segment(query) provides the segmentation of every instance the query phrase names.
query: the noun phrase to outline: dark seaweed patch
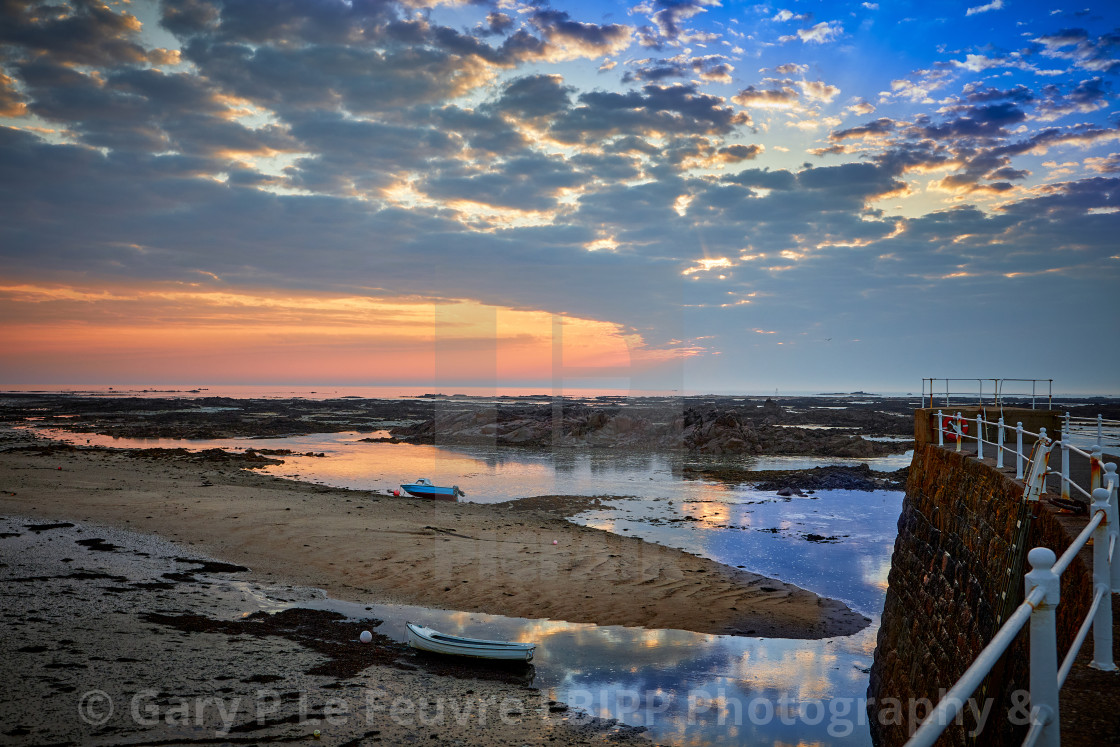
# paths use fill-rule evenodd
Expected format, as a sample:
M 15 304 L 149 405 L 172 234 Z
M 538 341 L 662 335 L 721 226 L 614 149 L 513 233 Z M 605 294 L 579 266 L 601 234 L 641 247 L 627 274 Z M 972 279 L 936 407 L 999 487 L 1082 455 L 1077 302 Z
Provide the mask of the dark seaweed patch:
M 91 551 L 106 552 L 116 552 L 121 547 L 108 542 L 102 538 L 88 538 L 90 539 L 77 540 L 76 544 L 86 547 Z

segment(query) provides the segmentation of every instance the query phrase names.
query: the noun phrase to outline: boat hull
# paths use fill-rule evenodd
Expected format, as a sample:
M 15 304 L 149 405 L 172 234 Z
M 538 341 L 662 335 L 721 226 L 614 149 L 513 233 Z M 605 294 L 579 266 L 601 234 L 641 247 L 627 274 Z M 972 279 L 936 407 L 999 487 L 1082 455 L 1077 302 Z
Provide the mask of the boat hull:
M 441 500 L 457 500 L 457 490 L 453 487 L 433 486 L 413 484 L 402 484 L 401 488 L 414 497 L 421 498 Z
M 531 661 L 535 652 L 535 644 L 467 638 L 443 634 L 431 629 L 411 623 L 406 623 L 409 647 L 434 653 L 500 661 L 525 662 Z

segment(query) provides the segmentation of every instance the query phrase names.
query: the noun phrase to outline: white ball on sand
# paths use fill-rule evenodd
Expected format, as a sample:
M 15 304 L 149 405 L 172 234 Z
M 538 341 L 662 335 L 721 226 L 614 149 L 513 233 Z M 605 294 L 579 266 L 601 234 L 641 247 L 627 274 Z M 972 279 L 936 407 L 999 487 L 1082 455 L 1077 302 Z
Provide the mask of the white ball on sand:
M 360 635 L 360 642 L 369 644 L 372 640 L 372 636 L 371 632 L 367 630 L 368 631 L 362 631 Z

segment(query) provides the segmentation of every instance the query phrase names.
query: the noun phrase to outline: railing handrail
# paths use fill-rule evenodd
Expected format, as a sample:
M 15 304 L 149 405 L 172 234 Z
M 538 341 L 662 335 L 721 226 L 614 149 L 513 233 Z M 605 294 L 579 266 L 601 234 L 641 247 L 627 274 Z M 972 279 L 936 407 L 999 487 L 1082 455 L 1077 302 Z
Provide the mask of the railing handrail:
M 927 717 L 906 744 L 906 747 L 928 747 L 934 743 L 948 725 L 957 717 L 965 702 L 976 690 L 1030 618 L 1032 611 L 1042 600 L 1045 594 L 1041 587 L 1035 587 L 1009 618 L 970 666 L 940 700 L 937 706 Z
M 1120 419 L 1116 419 L 1104 418 L 1100 416 L 1094 418 L 1083 416 L 1076 416 L 1067 414 L 1066 418 L 1071 422 L 1081 422 L 1094 424 L 1101 423 L 1115 425 L 1120 425 Z
M 1026 458 L 1028 470 L 1030 465 L 1029 458 L 1023 450 L 1022 436 L 1033 437 L 1037 440 L 1048 437 L 1044 427 L 1038 433 L 1022 428 L 1021 421 L 1013 428 L 1004 422 L 1002 417 L 997 421 L 988 420 L 979 414 L 974 418 L 966 418 L 959 412 L 947 415 L 939 409 L 936 414 L 939 439 L 938 444 L 943 446 L 946 433 L 956 440 L 958 451 L 962 442 L 967 439 L 974 441 L 978 444 L 978 457 L 983 458 L 982 443 L 997 447 L 997 468 L 1003 468 L 1002 459 L 1004 450 L 1010 450 L 1017 458 L 1017 479 L 1022 479 L 1024 475 L 1022 461 Z M 1063 463 L 1061 475 L 1062 483 L 1062 497 L 1068 499 L 1071 486 L 1091 500 L 1091 491 L 1096 485 L 1084 487 L 1069 478 L 1068 452 L 1073 452 L 1089 459 L 1091 465 L 1101 463 L 1101 448 L 1100 443 L 1090 452 L 1068 442 L 1068 438 L 1050 441 L 1052 446 L 1060 449 L 1063 455 Z M 1017 437 L 1016 449 L 1011 450 L 1004 446 L 1002 441 L 1003 430 L 1013 430 Z M 999 440 L 993 442 L 984 438 L 982 426 L 989 426 L 999 429 Z M 961 424 L 973 424 L 977 424 L 977 434 L 970 434 L 961 428 Z M 946 420 L 957 423 L 956 429 L 946 430 L 945 425 Z
M 1106 537 L 1115 523 L 1115 511 L 1111 502 L 1116 498 L 1116 482 L 1110 480 L 1108 488 L 1095 489 L 1094 515 L 1088 524 L 1057 561 L 1053 551 L 1044 547 L 1035 547 L 1028 556 L 1032 569 L 1026 576 L 1027 591 L 1024 599 L 970 666 L 940 700 L 935 708 L 906 743 L 904 747 L 930 747 L 957 716 L 967 698 L 971 696 L 1018 635 L 1028 620 L 1040 612 L 1048 610 L 1052 627 L 1054 610 L 1058 602 L 1058 584 L 1061 575 L 1090 539 L 1094 538 L 1095 560 L 1103 552 L 1108 553 Z M 1098 668 L 1115 670 L 1111 649 L 1111 607 L 1100 603 L 1108 589 L 1105 584 L 1094 583 L 1094 600 L 1061 666 L 1056 672 L 1049 702 L 1036 703 L 1036 681 L 1032 670 L 1031 683 L 1032 726 L 1023 744 L 1033 744 L 1047 725 L 1057 718 L 1057 695 L 1090 628 L 1096 629 L 1102 625 L 1101 614 L 1108 607 L 1107 652 L 1095 650 L 1095 656 L 1107 656 L 1107 665 Z M 1031 670 L 1036 664 L 1036 640 L 1031 640 Z M 1094 561 L 1094 582 L 1103 572 Z M 1056 664 L 1056 642 L 1051 653 Z M 1100 649 L 1101 640 L 1097 640 L 1094 647 Z
M 1058 559 L 1050 548 L 1036 547 L 1027 555 L 1032 569 L 1025 577 L 1025 598 L 964 673 L 943 697 L 908 741 L 906 747 L 930 747 L 959 714 L 966 698 L 970 697 L 1018 635 L 1027 620 L 1031 619 L 1030 692 L 1033 719 L 1024 744 L 1058 745 L 1060 740 L 1058 695 L 1091 628 L 1094 634 L 1094 654 L 1091 666 L 1109 672 L 1117 669 L 1113 660 L 1111 603 L 1104 601 L 1110 591 L 1120 593 L 1120 558 L 1113 558 L 1120 542 L 1117 474 L 1114 462 L 1102 468 L 1100 446 L 1090 453 L 1062 441 L 1051 441 L 1042 428 L 1038 434 L 1024 430 L 1021 422 L 1016 425 L 1017 476 L 1022 479 L 1022 436 L 1029 433 L 1038 439 L 1023 492 L 1023 500 L 1036 500 L 1049 471 L 1046 467 L 1051 448 L 1060 446 L 1063 456 L 1063 498 L 1071 483 L 1092 499 L 1091 519 Z M 1093 545 L 1093 595 L 1091 604 L 1059 669 L 1058 665 L 1055 611 L 1060 599 L 1060 576 L 1092 539 Z M 937 425 L 939 444 L 943 446 L 947 420 L 956 424 L 953 434 L 958 450 L 965 437 L 977 440 L 977 456 L 983 458 L 983 431 L 985 425 L 999 427 L 997 467 L 1002 465 L 1006 425 L 1002 417 L 994 423 L 981 417 L 965 419 L 959 412 L 947 418 L 939 409 Z M 1090 493 L 1068 478 L 1068 455 L 1071 450 L 1090 458 Z M 960 424 L 976 422 L 978 432 L 973 436 L 966 434 Z M 1041 468 L 1032 461 L 1041 458 Z
M 926 382 L 929 382 L 929 407 L 934 407 L 934 397 L 945 397 L 945 407 L 951 406 L 950 399 L 954 396 L 976 396 L 981 407 L 984 403 L 984 382 L 991 382 L 992 386 L 991 398 L 993 406 L 1002 407 L 1004 398 L 1031 397 L 1031 408 L 1034 409 L 1036 399 L 1042 395 L 1037 391 L 1039 383 L 1047 383 L 1046 395 L 1048 407 L 1052 405 L 1053 397 L 1053 379 L 1032 379 L 980 377 L 965 378 L 923 377 L 922 403 L 925 407 L 926 397 Z M 1003 394 L 1002 389 L 1005 383 L 1031 383 L 1031 392 L 1019 394 Z M 950 382 L 975 382 L 978 386 L 978 392 L 950 392 Z M 945 382 L 945 392 L 934 392 L 936 382 Z

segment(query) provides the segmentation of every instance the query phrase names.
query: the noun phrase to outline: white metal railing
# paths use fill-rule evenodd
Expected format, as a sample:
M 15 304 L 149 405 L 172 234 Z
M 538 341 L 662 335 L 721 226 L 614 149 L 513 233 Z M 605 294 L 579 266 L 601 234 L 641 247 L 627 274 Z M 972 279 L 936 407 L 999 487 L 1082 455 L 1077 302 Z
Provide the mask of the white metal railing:
M 1112 617 L 1109 593 L 1120 593 L 1120 558 L 1114 559 L 1118 538 L 1118 479 L 1114 462 L 1101 468 L 1099 447 L 1088 453 L 1062 442 L 1052 442 L 1042 428 L 1038 434 L 1024 431 L 1020 422 L 1016 427 L 1017 477 L 1023 478 L 1023 434 L 1037 437 L 1024 487 L 1024 500 L 1038 500 L 1048 473 L 1046 466 L 1052 447 L 1060 445 L 1063 453 L 1063 491 L 1070 486 L 1091 498 L 1090 521 L 1059 559 L 1050 548 L 1036 547 L 1027 555 L 1032 569 L 1025 576 L 1025 600 L 1008 618 L 989 643 L 907 742 L 907 747 L 929 747 L 962 710 L 965 700 L 973 694 L 1025 625 L 1030 620 L 1030 687 L 1031 723 L 1023 745 L 1060 746 L 1059 693 L 1091 628 L 1094 636 L 1093 660 L 1089 666 L 1104 671 L 1117 671 L 1112 652 Z M 1093 600 L 1060 668 L 1057 661 L 1056 608 L 1060 600 L 1060 576 L 1091 539 L 1093 546 Z M 1091 459 L 1089 490 L 1068 480 L 1068 452 L 1073 450 Z M 947 419 L 938 412 L 939 445 L 943 445 L 948 427 L 959 449 L 966 435 L 960 413 Z M 983 435 L 983 425 L 998 426 L 997 461 L 1002 465 L 1005 427 L 1001 419 L 995 424 L 976 418 L 978 458 L 983 458 Z
M 995 447 L 996 468 L 1004 468 L 1004 457 L 1008 452 L 1014 455 L 1016 462 L 1016 479 L 1024 479 L 1024 469 L 1030 458 L 1024 450 L 1024 437 L 1035 437 L 1036 441 L 1048 440 L 1046 429 L 1042 427 L 1038 433 L 1025 430 L 1019 421 L 1013 429 L 1007 425 L 1002 417 L 995 421 L 986 420 L 980 415 L 974 418 L 963 418 L 960 412 L 946 416 L 940 409 L 937 413 L 938 446 L 944 446 L 946 438 L 955 442 L 956 450 L 960 451 L 965 440 L 975 441 L 977 446 L 977 458 L 983 459 L 985 455 L 984 444 Z M 1092 501 L 1091 490 L 1104 484 L 1102 474 L 1110 469 L 1104 464 L 1101 442 L 1087 451 L 1070 443 L 1068 425 L 1063 424 L 1062 440 L 1051 443 L 1052 447 L 1060 448 L 1062 456 L 1061 477 L 1061 496 L 1065 501 L 1071 498 L 1071 488 L 1077 490 L 1088 502 Z M 1077 485 L 1070 480 L 1070 452 L 1078 454 L 1088 459 L 1090 464 L 1090 485 L 1086 488 Z M 997 441 L 991 441 L 983 437 L 985 426 L 996 429 Z M 1015 432 L 1015 449 L 1005 446 L 1007 431 Z M 1107 423 L 1120 422 L 1099 418 L 1091 422 Z M 976 429 L 975 435 L 968 432 L 972 424 Z
M 1052 403 L 1052 389 L 1053 379 L 974 378 L 923 378 L 922 407 L 934 408 L 936 398 L 943 398 L 943 407 L 951 407 L 953 398 L 958 398 L 958 405 L 975 402 L 983 407 L 985 403 L 985 384 L 990 385 L 990 391 L 987 395 L 991 404 L 998 408 L 1003 406 L 1005 397 L 1013 397 L 1025 399 L 1028 395 L 1026 384 L 1030 385 L 1029 395 L 1032 409 L 1036 408 L 1037 400 L 1043 396 L 1041 384 L 1045 384 L 1045 395 L 1048 409 Z M 975 390 L 952 392 L 951 388 L 964 382 L 977 385 Z M 1004 389 L 1007 384 L 1017 385 L 1022 384 L 1023 391 L 1018 393 L 1009 393 Z
M 1075 437 L 1083 441 L 1095 441 L 1095 445 L 1102 448 L 1107 445 L 1120 445 L 1120 420 L 1105 418 L 1099 414 L 1094 418 L 1090 418 L 1074 416 L 1067 412 L 1063 419 L 1063 438 L 1070 437 Z

